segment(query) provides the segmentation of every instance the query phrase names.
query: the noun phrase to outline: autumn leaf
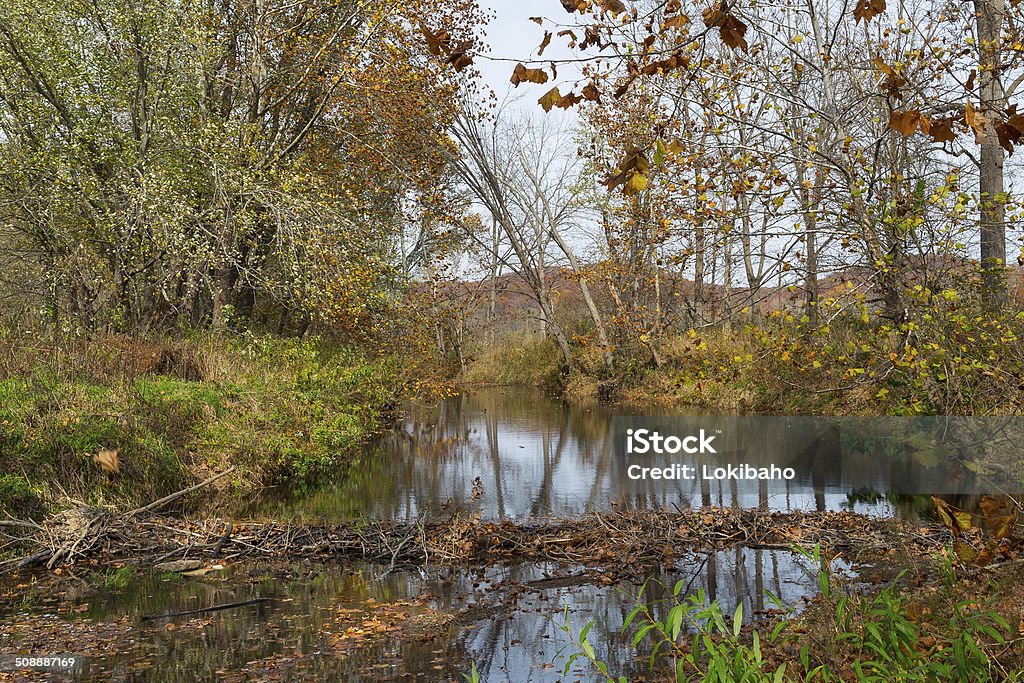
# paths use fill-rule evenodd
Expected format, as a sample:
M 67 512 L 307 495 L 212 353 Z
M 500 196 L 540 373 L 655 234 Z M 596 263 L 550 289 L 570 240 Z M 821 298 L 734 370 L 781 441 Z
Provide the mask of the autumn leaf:
M 748 45 L 744 37 L 747 29 L 747 26 L 733 15 L 729 13 L 720 28 L 720 34 L 726 45 L 733 49 L 740 49 L 744 51 L 748 51 Z
M 546 30 L 544 37 L 538 49 L 538 56 L 542 56 L 545 49 L 547 48 L 551 41 L 552 33 Z
M 965 564 L 970 564 L 974 563 L 978 555 L 977 550 L 969 544 L 959 540 L 958 540 L 953 543 L 953 550 L 959 560 Z
M 471 40 L 466 40 L 461 43 L 450 52 L 447 62 L 453 66 L 456 71 L 461 71 L 472 64 L 473 59 L 469 53 L 469 50 L 473 44 Z
M 582 89 L 582 94 L 585 99 L 595 102 L 600 102 L 600 90 L 592 83 L 590 83 Z
M 929 132 L 934 142 L 950 142 L 954 140 L 955 136 L 953 130 L 953 118 L 934 118 L 930 120 Z
M 901 76 L 899 72 L 892 67 L 888 65 L 881 59 L 877 57 L 871 61 L 875 67 L 887 77 L 881 84 L 889 97 L 898 98 L 902 99 L 902 94 L 900 90 L 906 83 L 906 79 Z
M 555 102 L 554 106 L 564 109 L 567 109 L 577 104 L 584 99 L 582 95 L 570 92 L 559 99 L 559 100 Z
M 674 54 L 668 58 L 650 63 L 646 65 L 641 69 L 641 73 L 645 75 L 652 75 L 660 72 L 667 73 L 677 68 L 689 66 L 690 62 L 689 58 L 678 54 Z
M 916 130 L 920 129 L 922 133 L 929 134 L 931 124 L 928 118 L 916 110 L 910 110 L 908 111 L 895 111 L 891 112 L 889 122 L 889 127 L 907 137 L 913 134 Z
M 603 10 L 615 16 L 622 13 L 626 12 L 626 8 L 624 4 L 621 0 L 598 0 Z
M 429 29 L 424 22 L 420 22 L 420 29 L 427 43 L 428 51 L 433 55 L 438 56 L 442 55 L 443 48 L 450 40 L 450 35 L 447 31 L 443 31 L 436 33 Z
M 612 175 L 605 181 L 605 185 L 611 190 L 622 185 L 624 194 L 629 195 L 636 194 L 646 188 L 648 181 L 646 175 L 650 165 L 644 151 L 636 148 L 630 148 L 627 152 L 625 157 L 617 168 L 618 172 Z
M 669 29 L 669 28 L 680 29 L 689 24 L 690 20 L 688 16 L 680 14 L 669 18 L 664 21 L 662 25 L 662 30 Z
M 93 460 L 105 471 L 117 474 L 120 470 L 118 453 L 118 449 L 111 449 L 103 448 L 94 456 Z
M 1001 502 L 990 496 L 982 496 L 979 506 L 984 514 L 985 524 L 988 529 L 997 540 L 1012 538 L 1017 516 L 1005 503 Z
M 562 98 L 557 86 L 556 86 L 543 95 L 537 102 L 543 107 L 546 112 L 549 112 Z
M 542 84 L 548 82 L 548 75 L 544 70 L 540 69 L 527 68 L 524 64 L 521 63 L 516 65 L 512 75 L 510 81 L 514 86 L 518 86 L 522 82 L 529 82 L 538 84 Z
M 638 172 L 631 175 L 624 188 L 624 193 L 628 195 L 634 195 L 644 190 L 648 183 L 648 178 L 643 174 Z
M 936 510 L 942 523 L 952 532 L 954 536 L 959 536 L 972 527 L 972 520 L 970 514 L 954 507 L 945 501 L 935 496 L 931 496 L 932 500 L 936 507 Z
M 968 101 L 965 108 L 965 121 L 970 128 L 974 131 L 975 137 L 977 144 L 982 144 L 986 138 L 985 127 L 987 122 L 985 115 L 974 108 L 972 103 Z
M 534 17 L 529 17 L 529 20 L 537 24 L 538 25 L 542 25 L 543 21 L 542 17 L 538 17 L 536 16 Z
M 702 16 L 705 25 L 709 27 L 718 27 L 721 38 L 726 45 L 733 49 L 741 49 L 747 52 L 748 46 L 744 36 L 747 29 L 746 25 L 731 13 L 727 2 L 723 1 L 703 11 Z
M 867 22 L 877 15 L 885 11 L 886 7 L 886 0 L 858 0 L 854 10 L 855 21 L 859 23 L 862 19 Z

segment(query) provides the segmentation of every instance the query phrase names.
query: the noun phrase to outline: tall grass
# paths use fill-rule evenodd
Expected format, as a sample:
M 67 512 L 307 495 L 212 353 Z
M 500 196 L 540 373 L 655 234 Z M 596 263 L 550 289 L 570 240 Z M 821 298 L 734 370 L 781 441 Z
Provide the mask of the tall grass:
M 157 498 L 234 464 L 239 468 L 231 485 L 239 492 L 263 485 L 313 476 L 338 467 L 373 431 L 401 389 L 399 359 L 374 357 L 316 339 L 301 341 L 249 335 L 231 340 L 211 338 L 136 341 L 122 338 L 40 344 L 29 338 L 7 338 L 0 350 L 0 491 L 0 506 L 20 514 L 38 513 L 71 496 L 95 504 L 133 504 Z M 120 472 L 106 472 L 94 460 L 95 454 L 103 448 L 118 450 Z

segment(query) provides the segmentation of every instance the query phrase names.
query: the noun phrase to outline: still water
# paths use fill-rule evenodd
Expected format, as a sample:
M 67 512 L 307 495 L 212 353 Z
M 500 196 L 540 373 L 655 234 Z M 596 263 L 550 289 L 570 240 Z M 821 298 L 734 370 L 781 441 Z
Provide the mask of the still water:
M 483 518 L 520 519 L 542 516 L 571 516 L 590 511 L 685 507 L 761 507 L 779 511 L 848 509 L 877 516 L 912 514 L 910 507 L 887 495 L 888 483 L 882 475 L 868 489 L 848 486 L 839 475 L 815 481 L 679 481 L 631 480 L 627 475 L 628 462 L 612 436 L 616 417 L 673 415 L 665 411 L 619 406 L 570 404 L 531 388 L 486 388 L 427 406 L 410 405 L 401 421 L 368 448 L 356 470 L 334 484 L 309 492 L 286 494 L 272 490 L 244 511 L 250 515 L 338 520 L 364 515 L 378 518 L 407 519 L 459 509 L 479 513 Z M 685 409 L 677 415 L 694 415 Z

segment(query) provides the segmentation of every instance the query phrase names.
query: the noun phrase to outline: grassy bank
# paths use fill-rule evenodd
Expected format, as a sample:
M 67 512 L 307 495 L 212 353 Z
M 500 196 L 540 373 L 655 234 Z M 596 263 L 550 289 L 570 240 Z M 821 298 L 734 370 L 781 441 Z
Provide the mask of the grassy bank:
M 372 434 L 397 399 L 403 381 L 399 359 L 377 357 L 319 340 L 301 341 L 249 336 L 229 340 L 207 339 L 143 342 L 121 338 L 43 344 L 22 336 L 8 335 L 0 349 L 0 507 L 16 515 L 38 515 L 74 498 L 93 504 L 135 505 L 172 493 L 233 465 L 238 469 L 224 485 L 237 494 L 261 486 L 305 479 L 340 466 Z M 102 467 L 97 456 L 101 450 L 117 451 L 117 472 Z
M 923 313 L 900 324 L 846 318 L 815 326 L 776 311 L 757 324 L 718 325 L 669 333 L 649 343 L 657 349 L 657 362 L 650 353 L 618 349 L 612 371 L 603 366 L 599 349 L 584 337 L 573 338 L 573 364 L 567 376 L 559 373 L 559 355 L 553 343 L 536 337 L 510 336 L 480 351 L 463 376 L 466 382 L 556 386 L 570 396 L 603 398 L 648 403 L 692 405 L 723 410 L 783 413 L 926 415 L 931 414 L 1011 414 L 1024 402 L 1024 313 L 987 314 L 950 310 L 942 314 Z

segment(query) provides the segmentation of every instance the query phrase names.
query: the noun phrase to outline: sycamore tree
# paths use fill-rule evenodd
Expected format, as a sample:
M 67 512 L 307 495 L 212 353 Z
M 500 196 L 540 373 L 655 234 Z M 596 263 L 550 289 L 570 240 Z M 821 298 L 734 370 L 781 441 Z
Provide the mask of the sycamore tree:
M 723 75 L 724 66 L 741 83 L 790 112 L 760 127 L 776 141 L 789 140 L 793 162 L 786 176 L 802 176 L 795 185 L 802 208 L 807 272 L 818 273 L 816 249 L 828 206 L 818 206 L 834 182 L 848 193 L 833 222 L 852 236 L 880 284 L 888 317 L 900 317 L 901 243 L 907 241 L 907 221 L 893 213 L 893 206 L 920 203 L 920 196 L 972 194 L 967 201 L 975 216 L 974 255 L 980 256 L 984 299 L 996 309 L 1006 302 L 1007 232 L 1013 228 L 1021 203 L 1009 187 L 1005 164 L 1024 136 L 1024 120 L 1014 100 L 1023 82 L 1024 4 L 1002 0 L 888 2 L 879 0 L 849 2 L 721 0 L 686 2 L 679 0 L 561 0 L 549 17 L 536 18 L 544 31 L 542 46 L 559 39 L 579 52 L 574 61 L 583 65 L 581 78 L 558 81 L 559 60 L 538 58 L 515 66 L 512 82 L 541 84 L 539 102 L 544 109 L 603 106 L 636 90 L 646 93 L 670 83 L 677 91 L 669 97 L 699 102 L 705 79 Z M 625 194 L 645 192 L 658 145 L 671 142 L 665 127 L 652 120 L 649 146 L 624 150 L 607 178 L 609 186 Z M 816 286 L 808 275 L 806 300 L 813 308 Z M 941 165 L 947 182 L 931 184 Z M 729 118 L 740 127 L 747 125 L 735 113 Z M 892 136 L 911 138 L 905 145 Z

